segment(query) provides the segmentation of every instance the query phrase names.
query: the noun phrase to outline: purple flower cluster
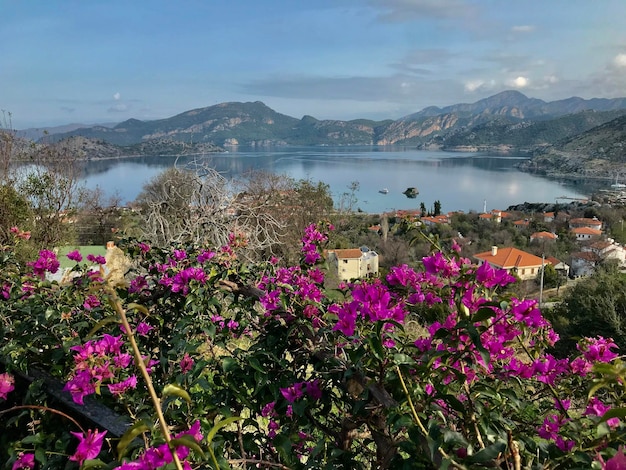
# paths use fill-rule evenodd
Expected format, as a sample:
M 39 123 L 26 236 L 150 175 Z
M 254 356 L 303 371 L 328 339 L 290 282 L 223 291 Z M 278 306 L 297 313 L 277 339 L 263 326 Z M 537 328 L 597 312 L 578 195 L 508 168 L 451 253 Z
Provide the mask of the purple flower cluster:
M 196 281 L 201 284 L 205 283 L 207 279 L 207 276 L 203 269 L 199 267 L 188 267 L 178 272 L 172 277 L 164 275 L 158 283 L 168 286 L 172 292 L 181 293 L 186 296 L 189 293 L 192 281 Z
M 302 252 L 304 255 L 304 264 L 312 265 L 319 261 L 321 257 L 319 250 L 322 244 L 328 240 L 328 236 L 320 230 L 334 230 L 333 226 L 329 224 L 326 224 L 322 227 L 312 224 L 306 227 L 304 236 L 301 240 L 303 245 Z
M 318 379 L 315 380 L 295 383 L 287 388 L 280 388 L 280 391 L 283 396 L 289 403 L 293 403 L 305 396 L 305 392 L 313 401 L 319 400 L 322 396 L 322 391 Z
M 264 308 L 266 312 L 266 316 L 270 316 L 275 312 L 282 309 L 283 305 L 281 299 L 283 297 L 293 299 L 295 305 L 302 306 L 309 319 L 318 310 L 314 307 L 312 310 L 309 306 L 317 305 L 321 301 L 323 296 L 321 287 L 324 281 L 324 275 L 318 268 L 310 268 L 304 272 L 300 267 L 290 267 L 286 268 L 279 268 L 274 276 L 269 277 L 265 276 L 257 286 L 267 292 L 260 299 L 260 303 Z M 295 313 L 291 308 L 287 313 L 291 316 Z M 317 320 L 314 320 L 314 326 L 318 325 Z
M 173 457 L 167 443 L 147 449 L 136 461 L 125 462 L 121 465 L 114 468 L 114 470 L 152 470 L 160 468 L 173 462 Z M 178 439 L 185 435 L 190 436 L 198 443 L 202 442 L 203 436 L 200 430 L 200 421 L 195 421 L 189 430 L 174 435 L 172 439 Z M 182 462 L 189 457 L 190 449 L 183 444 L 176 447 L 176 452 L 177 456 Z M 183 468 L 187 470 L 191 470 L 191 465 L 186 460 L 183 464 Z
M 6 400 L 9 393 L 14 390 L 14 378 L 11 374 L 7 373 L 2 373 L 0 376 L 0 398 L 4 399 Z
M 378 278 L 371 283 L 366 283 L 354 284 L 352 287 L 352 293 L 353 299 L 342 304 L 337 304 L 331 305 L 327 310 L 337 316 L 337 321 L 333 329 L 341 332 L 348 337 L 353 336 L 359 318 L 369 322 L 392 320 L 398 323 L 403 323 L 407 313 L 403 302 L 388 289 Z
M 35 467 L 35 455 L 32 453 L 28 453 L 20 452 L 16 460 L 12 466 L 10 470 L 33 470 Z
M 75 453 L 68 460 L 79 462 L 77 463 L 81 466 L 85 460 L 95 459 L 97 457 L 101 450 L 104 438 L 108 431 L 99 432 L 98 430 L 93 431 L 88 429 L 87 434 L 72 432 L 70 433 L 80 440 Z
M 104 256 L 100 255 L 87 254 L 87 260 L 93 263 L 102 265 L 106 264 L 106 260 Z
M 57 272 L 60 266 L 60 264 L 57 258 L 55 253 L 49 250 L 41 250 L 39 253 L 39 257 L 36 261 L 27 263 L 28 266 L 32 267 L 34 275 L 39 277 L 43 279 L 45 277 L 45 273 L 49 272 L 53 274 Z
M 66 255 L 68 259 L 78 262 L 81 262 L 83 258 L 79 250 L 75 250 L 70 252 Z
M 124 343 L 121 335 L 117 337 L 105 334 L 101 340 L 91 341 L 79 346 L 69 348 L 77 353 L 74 356 L 74 375 L 65 385 L 64 390 L 69 391 L 75 403 L 82 404 L 85 396 L 95 393 L 100 384 L 106 381 L 110 382 L 108 386 L 111 393 L 115 395 L 121 395 L 131 388 L 135 388 L 137 384 L 136 376 L 132 375 L 121 381 L 117 376 L 120 372 L 128 368 L 133 362 L 132 356 L 122 351 Z

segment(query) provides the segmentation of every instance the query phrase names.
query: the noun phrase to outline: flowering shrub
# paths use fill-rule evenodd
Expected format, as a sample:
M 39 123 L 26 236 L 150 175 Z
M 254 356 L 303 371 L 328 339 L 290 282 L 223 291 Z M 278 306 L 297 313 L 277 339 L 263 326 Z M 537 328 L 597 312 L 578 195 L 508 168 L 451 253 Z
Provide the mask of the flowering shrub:
M 301 266 L 280 266 L 276 259 L 250 267 L 237 258 L 237 249 L 245 245 L 244 235 L 231 236 L 226 247 L 179 246 L 163 249 L 129 239 L 119 245 L 135 263 L 124 284 L 114 285 L 106 272 L 106 260 L 93 257 L 99 271 L 78 263 L 64 284 L 46 281 L 46 273 L 59 269 L 55 253 L 43 249 L 38 259 L 23 267 L 12 260 L 10 247 L 4 249 L 0 316 L 3 339 L 0 349 L 0 459 L 7 468 L 115 468 L 119 469 L 272 467 L 279 468 L 618 468 L 625 459 L 623 452 L 626 410 L 621 401 L 626 370 L 610 338 L 583 338 L 574 358 L 558 358 L 549 353 L 559 339 L 533 301 L 508 297 L 505 290 L 515 279 L 504 271 L 436 251 L 419 266 L 396 266 L 384 277 L 351 282 L 333 291 L 326 288 L 322 251 L 330 226 L 322 225 L 305 230 Z M 80 407 L 101 402 L 129 424 L 122 436 L 92 422 L 88 415 L 62 408 L 40 380 L 19 380 L 42 369 L 64 384 L 66 396 Z M 438 321 L 423 323 L 422 314 L 430 309 L 446 313 Z M 74 251 L 67 256 L 81 264 L 82 254 Z

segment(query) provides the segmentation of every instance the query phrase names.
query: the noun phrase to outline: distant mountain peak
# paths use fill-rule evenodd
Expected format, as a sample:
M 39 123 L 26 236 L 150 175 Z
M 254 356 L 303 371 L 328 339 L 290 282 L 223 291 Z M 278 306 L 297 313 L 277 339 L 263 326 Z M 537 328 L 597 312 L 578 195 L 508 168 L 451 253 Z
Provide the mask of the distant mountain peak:
M 546 121 L 588 110 L 626 112 L 626 98 L 608 99 L 590 99 L 574 98 L 550 102 L 528 97 L 518 90 L 506 90 L 473 103 L 461 103 L 440 108 L 433 105 L 399 120 L 373 121 L 365 119 L 341 120 L 320 120 L 306 114 L 300 119 L 279 113 L 261 101 L 245 102 L 225 102 L 202 108 L 192 109 L 168 118 L 148 121 L 129 119 L 110 129 L 99 127 L 84 128 L 54 135 L 54 140 L 60 140 L 71 135 L 79 135 L 124 146 L 143 143 L 157 139 L 223 145 L 257 146 L 280 145 L 378 145 L 409 144 L 448 147 L 453 139 L 457 141 L 456 147 L 476 148 L 479 139 L 487 139 L 486 134 L 496 136 L 495 129 L 508 130 L 505 138 L 514 141 L 509 135 L 518 135 L 531 122 Z M 578 118 L 578 124 L 569 129 L 580 129 L 602 120 L 603 116 Z M 552 133 L 543 141 L 549 143 L 553 141 Z

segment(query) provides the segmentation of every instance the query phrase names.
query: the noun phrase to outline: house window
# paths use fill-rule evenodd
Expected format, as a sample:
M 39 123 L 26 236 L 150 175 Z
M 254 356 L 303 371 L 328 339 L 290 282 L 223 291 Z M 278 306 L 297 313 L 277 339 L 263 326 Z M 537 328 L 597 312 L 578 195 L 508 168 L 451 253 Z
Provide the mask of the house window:
M 349 260 L 345 259 L 343 260 L 342 260 L 344 264 L 347 264 L 349 262 L 347 261 Z
M 525 275 L 525 271 L 527 270 L 523 269 L 521 271 L 521 275 Z

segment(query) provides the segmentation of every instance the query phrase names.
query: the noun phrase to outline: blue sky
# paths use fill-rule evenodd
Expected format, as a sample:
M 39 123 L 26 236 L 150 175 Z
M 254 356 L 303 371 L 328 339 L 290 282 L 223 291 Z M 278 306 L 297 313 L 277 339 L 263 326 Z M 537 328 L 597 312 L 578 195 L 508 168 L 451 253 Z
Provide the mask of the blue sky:
M 0 109 L 11 114 L 13 128 L 39 127 L 72 123 L 120 122 L 128 118 L 155 119 L 228 101 L 261 101 L 280 113 L 299 118 L 306 114 L 322 119 L 395 119 L 428 107 L 475 101 L 508 89 L 516 89 L 529 96 L 549 101 L 571 97 L 626 97 L 626 0 L 600 0 L 219 0 L 0 0 Z

